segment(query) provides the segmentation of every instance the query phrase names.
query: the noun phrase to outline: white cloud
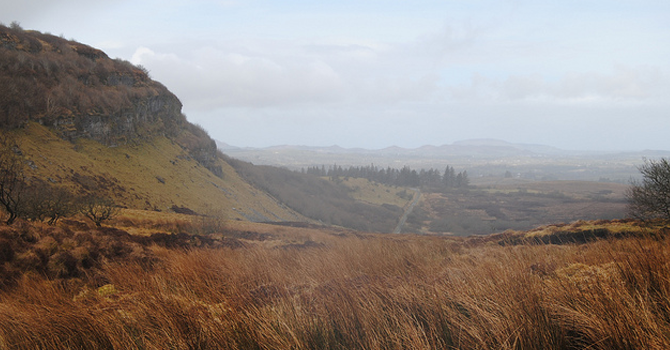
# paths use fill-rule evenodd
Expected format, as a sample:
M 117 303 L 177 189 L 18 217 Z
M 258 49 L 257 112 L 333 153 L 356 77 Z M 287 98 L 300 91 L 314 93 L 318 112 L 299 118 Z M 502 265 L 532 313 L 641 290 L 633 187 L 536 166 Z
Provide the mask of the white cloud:
M 250 41 L 222 43 L 185 50 L 180 53 L 166 53 L 143 47 L 138 48 L 132 56 L 131 62 L 144 65 L 160 80 L 176 93 L 190 110 L 208 110 L 233 107 L 266 108 L 290 105 L 313 104 L 331 105 L 335 103 L 356 104 L 392 104 L 405 101 L 425 101 L 437 90 L 438 76 L 431 69 L 417 74 L 413 67 L 421 64 L 410 57 L 411 53 L 403 53 L 398 46 L 370 43 L 328 44 L 273 40 L 252 40 Z
M 139 65 L 143 64 L 143 58 L 146 57 L 144 61 L 148 60 L 151 61 L 155 55 L 155 54 L 151 49 L 144 47 L 140 47 L 135 50 L 135 51 L 131 57 L 130 62 L 134 64 L 135 65 Z
M 263 107 L 320 101 L 325 102 L 336 100 L 338 94 L 343 88 L 339 75 L 329 64 L 316 58 L 300 57 L 285 57 L 261 53 L 242 53 L 226 48 L 217 48 L 209 46 L 196 49 L 189 54 L 178 55 L 174 53 L 158 53 L 146 48 L 139 48 L 133 56 L 132 62 L 144 64 L 171 89 L 193 110 L 207 110 L 230 107 Z
M 658 67 L 639 67 L 633 68 L 620 65 L 605 73 L 597 72 L 568 72 L 556 79 L 549 79 L 540 74 L 512 75 L 505 78 L 497 79 L 476 74 L 472 76 L 471 83 L 453 86 L 447 88 L 452 98 L 457 101 L 504 102 L 539 102 L 552 104 L 561 103 L 658 103 L 667 104 L 667 97 L 670 93 L 670 75 Z

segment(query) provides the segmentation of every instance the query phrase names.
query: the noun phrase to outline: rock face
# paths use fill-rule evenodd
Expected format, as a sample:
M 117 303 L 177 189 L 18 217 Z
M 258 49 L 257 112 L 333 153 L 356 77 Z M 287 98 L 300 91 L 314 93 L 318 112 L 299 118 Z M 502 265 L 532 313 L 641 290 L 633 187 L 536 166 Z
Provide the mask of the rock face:
M 174 137 L 186 121 L 181 114 L 181 104 L 173 94 L 160 94 L 155 96 L 149 96 L 132 101 L 131 106 L 110 114 L 88 114 L 68 116 L 58 118 L 59 122 L 52 124 L 68 139 L 75 139 L 83 137 L 94 139 L 110 146 L 131 141 L 140 137 L 150 135 L 158 135 Z M 51 120 L 40 119 L 41 124 L 49 124 Z
M 0 26 L 0 126 L 6 128 L 17 128 L 29 121 L 34 121 L 52 127 L 64 138 L 70 140 L 84 137 L 94 139 L 110 146 L 152 135 L 177 136 L 188 123 L 181 111 L 182 106 L 177 97 L 161 84 L 151 80 L 144 68 L 134 66 L 126 61 L 111 59 L 103 52 L 91 47 L 48 34 Z
M 219 177 L 223 176 L 221 169 L 217 164 L 218 155 L 215 143 L 204 130 L 189 123 L 181 111 L 182 105 L 178 98 L 160 83 L 152 80 L 145 69 L 119 59 L 110 59 L 104 52 L 83 44 L 47 34 L 15 28 L 0 26 L 0 129 L 18 128 L 31 121 L 50 127 L 62 138 L 71 141 L 81 138 L 90 138 L 109 146 L 115 146 L 159 136 L 165 136 L 180 144 L 196 160 Z

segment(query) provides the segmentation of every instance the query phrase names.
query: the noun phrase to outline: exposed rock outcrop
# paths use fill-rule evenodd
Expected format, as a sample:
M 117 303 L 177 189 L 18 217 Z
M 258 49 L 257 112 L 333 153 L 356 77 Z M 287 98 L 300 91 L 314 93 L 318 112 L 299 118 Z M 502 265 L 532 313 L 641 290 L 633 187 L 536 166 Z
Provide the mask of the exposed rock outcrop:
M 52 128 L 63 138 L 71 141 L 81 138 L 90 138 L 109 146 L 113 146 L 157 136 L 166 136 L 180 143 L 191 156 L 218 176 L 222 176 L 221 169 L 215 165 L 217 156 L 215 143 L 205 132 L 189 123 L 181 111 L 182 105 L 178 98 L 163 85 L 151 79 L 144 68 L 119 59 L 110 59 L 104 52 L 86 45 L 47 34 L 0 26 L 0 128 L 9 129 L 20 127 L 30 120 Z
M 92 47 L 48 34 L 0 26 L 0 93 L 2 100 L 0 111 L 0 126 L 12 128 L 18 127 L 30 120 L 52 127 L 58 131 L 64 138 L 72 140 L 83 137 L 91 138 L 108 145 L 127 142 L 142 137 L 153 135 L 176 136 L 188 122 L 181 112 L 182 102 L 163 85 L 150 79 L 146 71 L 125 61 L 111 59 L 103 52 Z

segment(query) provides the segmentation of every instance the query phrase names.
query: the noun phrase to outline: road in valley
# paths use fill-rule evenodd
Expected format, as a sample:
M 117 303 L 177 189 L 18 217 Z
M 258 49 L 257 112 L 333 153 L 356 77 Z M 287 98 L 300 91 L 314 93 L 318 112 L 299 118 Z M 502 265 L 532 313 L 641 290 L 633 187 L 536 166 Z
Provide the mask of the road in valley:
M 402 231 L 403 226 L 404 226 L 408 216 L 413 210 L 416 205 L 419 201 L 421 196 L 421 191 L 417 188 L 410 188 L 415 192 L 411 203 L 407 206 L 406 207 L 404 213 L 395 229 L 392 233 L 401 233 Z

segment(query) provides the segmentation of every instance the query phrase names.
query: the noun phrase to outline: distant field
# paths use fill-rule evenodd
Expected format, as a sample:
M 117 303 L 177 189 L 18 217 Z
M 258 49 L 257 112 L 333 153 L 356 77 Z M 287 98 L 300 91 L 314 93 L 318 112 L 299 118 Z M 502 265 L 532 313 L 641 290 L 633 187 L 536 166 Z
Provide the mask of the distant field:
M 652 151 L 611 153 L 583 152 L 573 152 L 565 151 L 549 154 L 525 153 L 493 148 L 465 147 L 443 149 L 426 147 L 417 149 L 390 148 L 385 150 L 343 149 L 337 147 L 325 148 L 318 148 L 285 146 L 262 149 L 224 149 L 225 153 L 235 158 L 248 161 L 258 165 L 270 165 L 286 167 L 293 170 L 323 165 L 327 168 L 335 164 L 343 167 L 356 166 L 368 166 L 372 164 L 381 168 L 389 167 L 399 169 L 406 165 L 416 170 L 433 168 L 444 172 L 446 166 L 454 167 L 458 171 L 467 170 L 473 180 L 480 177 L 501 178 L 509 171 L 515 178 L 526 180 L 577 180 L 596 181 L 603 179 L 626 184 L 630 178 L 640 175 L 636 167 L 642 164 L 644 158 L 657 158 L 663 156 L 668 156 L 669 152 L 656 152 Z
M 349 178 L 341 182 L 346 186 L 352 190 L 351 195 L 356 199 L 363 202 L 379 205 L 394 205 L 402 208 L 404 206 L 411 200 L 412 196 L 411 194 L 407 195 L 407 191 L 403 192 L 403 189 L 397 187 L 389 186 L 370 181 L 360 178 Z
M 539 225 L 558 223 L 567 223 L 577 220 L 618 219 L 626 216 L 626 205 L 624 193 L 627 186 L 613 183 L 573 181 L 522 182 L 512 180 L 481 188 L 443 193 L 425 193 L 420 206 L 410 218 L 406 232 L 441 233 L 460 235 L 487 234 L 504 231 L 508 229 L 527 230 Z

